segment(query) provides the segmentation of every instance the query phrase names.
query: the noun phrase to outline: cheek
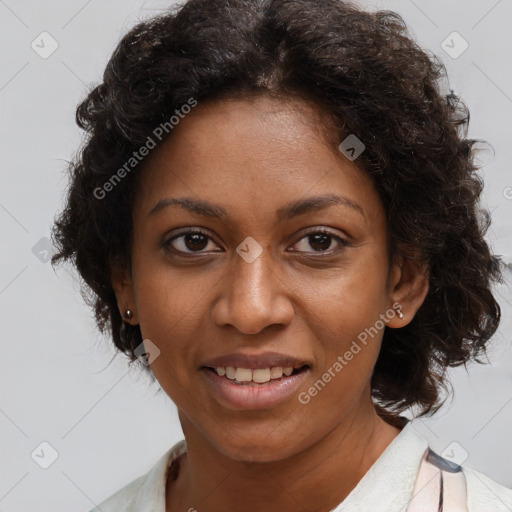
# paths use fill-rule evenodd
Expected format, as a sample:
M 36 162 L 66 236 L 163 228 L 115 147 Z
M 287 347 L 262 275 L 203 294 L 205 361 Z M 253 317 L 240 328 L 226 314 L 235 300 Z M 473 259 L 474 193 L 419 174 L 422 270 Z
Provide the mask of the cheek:
M 137 311 L 143 336 L 157 335 L 165 338 L 165 332 L 171 333 L 176 329 L 184 329 L 190 322 L 190 318 L 198 315 L 198 311 L 204 306 L 204 299 L 213 286 L 208 272 L 202 273 L 191 267 L 173 267 L 166 259 L 163 253 L 159 250 L 146 249 L 151 246 L 148 240 L 145 244 L 141 242 L 134 250 L 133 257 L 133 278 Z
M 326 393 L 335 401 L 340 399 L 339 392 L 348 401 L 364 387 L 370 378 L 379 353 L 385 324 L 381 317 L 386 314 L 386 307 L 388 300 L 386 285 L 387 263 L 385 256 L 376 251 L 361 251 L 360 256 L 344 269 L 338 269 L 325 279 L 318 288 L 306 279 L 301 281 L 302 287 L 308 289 L 301 314 L 307 319 L 308 327 L 322 348 L 316 378 L 321 378 L 327 372 L 325 378 L 331 391 Z
M 137 313 L 143 339 L 150 339 L 160 351 L 159 357 L 152 365 L 156 378 L 161 381 L 161 377 L 168 380 L 172 377 L 181 382 L 187 382 L 190 378 L 189 365 L 193 355 L 192 349 L 197 343 L 201 327 L 208 317 L 205 310 L 205 298 L 214 285 L 196 274 L 195 280 L 191 273 L 174 270 L 160 261 L 160 265 L 145 261 L 143 255 L 134 257 L 133 275 Z
M 314 328 L 315 337 L 319 340 L 322 350 L 318 352 L 319 358 L 309 386 L 301 391 L 305 394 L 302 402 L 309 400 L 309 410 L 314 411 L 313 416 L 320 415 L 327 421 L 337 422 L 340 411 L 350 411 L 361 399 L 362 394 L 369 391 L 369 383 L 380 351 L 384 325 L 379 317 L 384 312 L 371 294 L 359 293 L 357 297 L 352 294 L 338 293 L 336 302 L 326 302 L 323 309 L 318 311 L 319 315 Z
M 173 283 L 173 285 L 167 284 L 163 279 L 153 283 L 147 282 L 140 289 L 137 305 L 140 326 L 143 337 L 151 339 L 162 350 L 167 349 L 176 352 L 195 338 L 194 332 L 199 328 L 206 317 L 202 300 L 206 293 L 196 289 L 192 286 L 186 287 Z
M 344 268 L 335 269 L 320 280 L 316 279 L 301 278 L 296 285 L 303 295 L 302 304 L 303 310 L 301 314 L 315 324 L 314 331 L 323 333 L 323 339 L 338 339 L 344 343 L 348 340 L 357 337 L 360 332 L 374 325 L 381 315 L 385 313 L 388 297 L 386 285 L 387 269 L 384 259 L 376 265 L 373 255 L 367 256 L 361 252 L 360 257 L 356 257 Z

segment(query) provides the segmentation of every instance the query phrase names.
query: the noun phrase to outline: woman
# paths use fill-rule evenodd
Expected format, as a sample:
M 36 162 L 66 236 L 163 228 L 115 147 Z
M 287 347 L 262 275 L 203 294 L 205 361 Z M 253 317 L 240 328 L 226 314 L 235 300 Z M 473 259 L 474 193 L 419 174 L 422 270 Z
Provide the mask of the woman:
M 472 140 L 464 139 L 469 115 L 455 94 L 440 91 L 445 68 L 412 42 L 400 17 L 392 12 L 368 13 L 340 0 L 189 0 L 179 9 L 140 23 L 122 39 L 106 68 L 103 81 L 77 109 L 77 122 L 90 136 L 72 166 L 68 203 L 55 224 L 54 238 L 59 250 L 52 262 L 71 259 L 95 297 L 95 312 L 99 327 L 110 332 L 117 348 L 135 360 L 139 357 L 178 408 L 185 439 L 166 452 L 150 472 L 126 486 L 96 508 L 102 511 L 208 511 L 243 510 L 372 511 L 432 510 L 511 511 L 512 492 L 475 471 L 452 464 L 430 450 L 402 413 L 413 406 L 419 415 L 432 414 L 441 406 L 447 368 L 478 358 L 497 328 L 501 312 L 490 287 L 500 279 L 500 266 L 484 240 L 489 215 L 477 207 L 482 187 L 473 159 Z

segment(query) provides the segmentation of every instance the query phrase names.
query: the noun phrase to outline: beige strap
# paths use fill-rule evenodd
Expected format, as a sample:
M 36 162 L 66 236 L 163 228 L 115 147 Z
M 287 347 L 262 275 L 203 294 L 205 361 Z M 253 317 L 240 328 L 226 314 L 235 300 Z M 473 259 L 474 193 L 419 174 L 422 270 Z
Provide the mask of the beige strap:
M 465 477 L 461 466 L 454 464 L 439 456 L 428 447 L 422 458 L 411 499 L 407 512 L 467 512 L 467 493 Z
M 443 511 L 450 512 L 467 512 L 467 495 L 466 480 L 462 471 L 454 473 L 443 471 L 444 488 L 443 505 Z

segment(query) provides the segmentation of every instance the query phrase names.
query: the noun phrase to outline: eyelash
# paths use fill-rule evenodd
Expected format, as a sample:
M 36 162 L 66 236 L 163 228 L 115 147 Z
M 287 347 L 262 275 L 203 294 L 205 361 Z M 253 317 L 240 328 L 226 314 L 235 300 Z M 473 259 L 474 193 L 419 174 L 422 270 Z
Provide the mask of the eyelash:
M 189 234 L 197 234 L 202 235 L 208 239 L 214 241 L 208 233 L 197 228 L 188 228 L 185 230 L 171 238 L 162 244 L 162 247 L 180 255 L 207 254 L 200 251 L 194 251 L 188 252 L 177 250 L 171 247 L 171 243 L 175 240 L 177 240 Z M 326 254 L 330 255 L 337 252 L 341 252 L 350 243 L 345 239 L 333 233 L 325 228 L 316 228 L 304 234 L 294 245 L 298 243 L 309 236 L 317 234 L 324 234 L 337 241 L 341 247 L 333 251 L 314 251 L 315 253 Z M 294 252 L 302 252 L 300 251 L 291 251 Z M 193 256 L 185 256 L 188 257 L 195 257 Z M 219 250 L 214 252 L 220 252 Z

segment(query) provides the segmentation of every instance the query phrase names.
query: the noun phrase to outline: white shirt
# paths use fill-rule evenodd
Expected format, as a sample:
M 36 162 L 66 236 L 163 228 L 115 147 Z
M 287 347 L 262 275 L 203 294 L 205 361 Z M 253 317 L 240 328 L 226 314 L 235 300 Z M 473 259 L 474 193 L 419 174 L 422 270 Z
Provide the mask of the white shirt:
M 428 446 L 427 442 L 408 422 L 398 435 L 389 445 L 346 498 L 332 512 L 405 512 L 410 502 L 421 460 Z M 172 462 L 186 452 L 186 443 L 183 439 L 167 451 L 146 474 L 134 480 L 104 501 L 90 512 L 165 512 L 165 493 L 167 474 Z M 500 485 L 484 475 L 469 468 L 463 467 L 463 471 L 466 478 L 468 499 L 468 512 L 512 512 L 512 490 Z

